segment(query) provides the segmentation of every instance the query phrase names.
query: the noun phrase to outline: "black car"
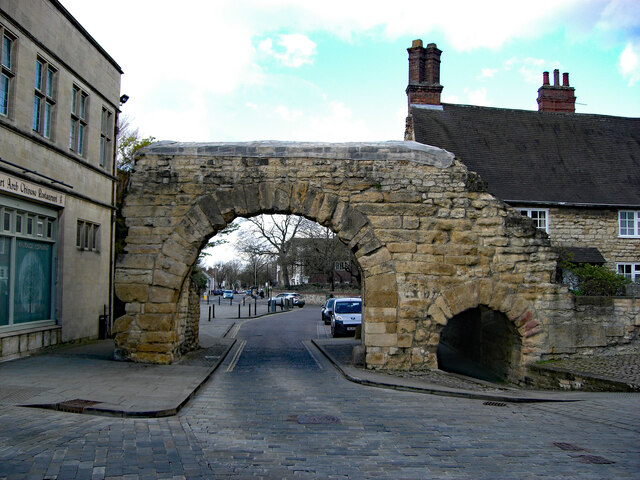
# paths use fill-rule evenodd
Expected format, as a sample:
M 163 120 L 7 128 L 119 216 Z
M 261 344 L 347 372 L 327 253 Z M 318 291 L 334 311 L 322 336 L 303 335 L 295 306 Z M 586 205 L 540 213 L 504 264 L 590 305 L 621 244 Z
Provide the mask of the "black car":
M 329 325 L 331 322 L 331 315 L 333 311 L 333 306 L 335 302 L 336 298 L 331 298 L 326 301 L 321 310 L 321 317 L 325 325 Z

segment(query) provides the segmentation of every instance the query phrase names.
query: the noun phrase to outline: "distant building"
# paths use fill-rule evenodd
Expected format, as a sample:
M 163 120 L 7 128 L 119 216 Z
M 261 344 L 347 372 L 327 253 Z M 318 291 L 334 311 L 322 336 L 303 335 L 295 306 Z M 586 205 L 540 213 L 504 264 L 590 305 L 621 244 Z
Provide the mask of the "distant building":
M 548 233 L 551 241 L 574 263 L 602 264 L 640 283 L 640 119 L 575 113 L 575 89 L 569 85 L 569 74 L 563 74 L 561 83 L 559 71 L 555 69 L 552 86 L 548 72 L 544 72 L 542 85 L 538 90 L 539 111 L 528 111 L 441 103 L 440 64 L 441 52 L 434 43 L 423 47 L 422 41 L 416 39 L 409 50 L 409 83 L 406 90 L 409 106 L 404 139 L 440 147 L 454 153 L 470 170 L 479 174 L 479 181 L 486 182 L 488 191 L 532 219 L 536 226 Z
M 0 0 L 1 71 L 0 76 L 0 359 L 19 356 L 59 342 L 96 337 L 107 328 L 112 309 L 113 229 L 115 182 L 114 149 L 119 108 L 121 68 L 57 0 Z
M 348 248 L 336 238 L 294 238 L 290 240 L 291 246 L 291 272 L 290 277 L 292 285 L 311 284 L 347 285 L 356 287 L 360 287 L 360 273 L 356 262 L 351 260 L 352 255 Z M 283 281 L 279 270 L 279 282 Z

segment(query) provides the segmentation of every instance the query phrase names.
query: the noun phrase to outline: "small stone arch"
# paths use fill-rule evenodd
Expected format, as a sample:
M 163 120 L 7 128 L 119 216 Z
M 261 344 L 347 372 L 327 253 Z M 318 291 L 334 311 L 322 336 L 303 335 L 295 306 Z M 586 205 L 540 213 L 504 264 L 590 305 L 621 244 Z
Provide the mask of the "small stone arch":
M 534 351 L 538 341 L 532 338 L 541 332 L 541 325 L 534 305 L 527 300 L 510 286 L 490 279 L 482 279 L 462 283 L 442 293 L 432 304 L 427 313 L 436 327 L 434 338 L 441 340 L 448 328 L 452 327 L 452 323 L 464 318 L 470 329 L 473 327 L 471 318 L 476 318 L 482 322 L 482 317 L 490 317 L 495 325 L 504 319 L 506 329 L 510 331 L 510 346 L 514 350 L 505 355 L 505 365 L 500 368 L 490 368 L 497 377 L 520 383 L 524 378 L 524 366 L 530 361 L 527 354 Z M 485 341 L 479 336 L 475 339 L 468 337 L 468 341 Z M 464 328 L 461 323 L 454 328 Z M 477 361 L 480 357 L 470 354 L 470 358 L 475 356 Z M 477 328 L 483 328 L 478 323 Z

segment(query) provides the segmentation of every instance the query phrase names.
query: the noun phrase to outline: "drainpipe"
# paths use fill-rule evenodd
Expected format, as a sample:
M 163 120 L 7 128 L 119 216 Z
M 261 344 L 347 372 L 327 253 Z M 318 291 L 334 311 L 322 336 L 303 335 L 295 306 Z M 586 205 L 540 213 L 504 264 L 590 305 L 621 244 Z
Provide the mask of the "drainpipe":
M 120 109 L 116 109 L 114 117 L 113 136 L 112 174 L 114 180 L 112 181 L 111 204 L 112 205 L 111 216 L 110 246 L 109 259 L 109 294 L 108 321 L 106 335 L 108 339 L 112 335 L 113 325 L 114 282 L 115 268 L 115 260 L 114 256 L 115 252 L 115 233 L 116 211 L 117 206 L 116 201 L 117 175 L 117 153 L 117 139 Z

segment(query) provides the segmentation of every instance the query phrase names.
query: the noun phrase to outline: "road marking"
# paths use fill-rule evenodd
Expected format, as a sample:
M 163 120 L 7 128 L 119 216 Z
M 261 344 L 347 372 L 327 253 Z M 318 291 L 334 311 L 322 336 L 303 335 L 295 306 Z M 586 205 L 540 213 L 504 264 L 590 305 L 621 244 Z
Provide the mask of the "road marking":
M 301 342 L 302 344 L 308 352 L 320 370 L 324 370 L 324 369 L 320 362 L 306 342 L 302 341 Z
M 235 354 L 226 370 L 226 372 L 230 372 L 234 369 L 243 350 L 247 342 L 246 340 L 242 340 Z

